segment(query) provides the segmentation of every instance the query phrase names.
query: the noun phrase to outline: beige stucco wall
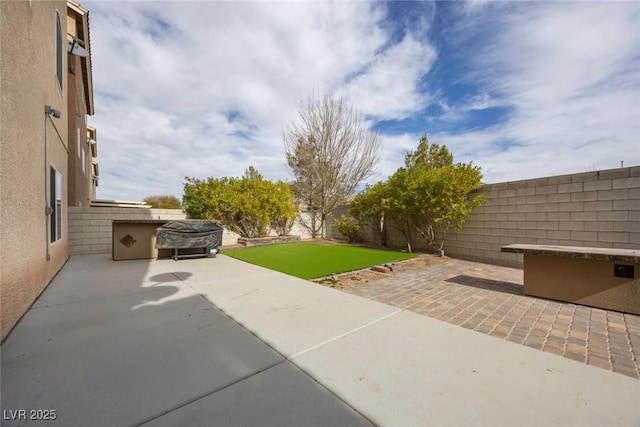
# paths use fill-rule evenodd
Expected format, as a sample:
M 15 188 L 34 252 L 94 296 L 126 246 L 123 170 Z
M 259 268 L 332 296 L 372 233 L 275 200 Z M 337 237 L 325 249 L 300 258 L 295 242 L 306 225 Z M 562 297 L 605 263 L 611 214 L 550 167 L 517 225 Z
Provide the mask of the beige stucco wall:
M 45 207 L 49 198 L 48 177 L 50 164 L 54 166 L 63 174 L 63 224 L 67 214 L 67 146 L 67 102 L 63 94 L 66 89 L 66 73 L 63 72 L 63 91 L 59 88 L 55 74 L 55 10 L 59 10 L 63 35 L 66 34 L 66 1 L 31 2 L 25 1 L 0 1 L 0 47 L 2 54 L 0 65 L 0 204 L 1 208 L 0 221 L 0 260 L 1 336 L 3 340 L 15 324 L 42 291 L 68 258 L 67 227 L 63 225 L 63 239 L 50 246 L 51 258 L 48 262 L 46 256 L 49 231 Z M 44 105 L 48 105 L 62 112 L 62 119 L 45 118 Z M 66 69 L 66 55 L 63 55 L 63 70 Z M 47 151 L 45 163 L 45 131 Z
M 67 121 L 68 125 L 69 145 L 68 180 L 68 205 L 73 206 L 89 206 L 91 201 L 94 197 L 94 187 L 92 182 L 91 153 L 90 147 L 86 144 L 87 138 L 87 107 L 85 97 L 85 86 L 83 81 L 82 60 L 79 56 L 69 55 L 67 60 L 72 61 L 71 67 L 67 67 L 68 94 L 67 98 L 68 110 Z M 78 34 L 77 28 L 81 19 L 74 11 L 69 10 L 66 18 L 68 34 L 82 38 L 82 34 Z
M 562 257 L 524 253 L 524 294 L 602 308 L 640 315 L 640 263 Z M 615 264 L 630 265 L 635 267 L 635 274 L 633 278 L 622 278 L 614 276 L 614 268 Z
M 89 206 L 92 198 L 91 169 L 91 151 L 86 142 L 87 138 L 86 105 L 84 101 L 84 88 L 79 56 L 70 56 L 69 59 L 74 61 L 74 73 L 69 72 L 67 78 L 69 86 L 67 101 L 69 114 L 67 119 L 69 139 L 69 162 L 68 166 L 69 186 L 69 198 L 68 202 L 70 206 Z M 84 151 L 84 171 L 82 165 Z

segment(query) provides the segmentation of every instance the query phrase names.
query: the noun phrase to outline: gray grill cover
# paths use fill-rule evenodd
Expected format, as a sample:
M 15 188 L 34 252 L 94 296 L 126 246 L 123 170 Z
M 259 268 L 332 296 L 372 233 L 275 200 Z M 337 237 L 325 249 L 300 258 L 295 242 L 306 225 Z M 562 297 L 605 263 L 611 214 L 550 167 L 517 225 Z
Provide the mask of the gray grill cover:
M 156 229 L 156 248 L 165 249 L 196 248 L 216 248 L 221 246 L 223 229 L 212 221 L 202 220 L 180 220 L 178 221 L 170 221 Z

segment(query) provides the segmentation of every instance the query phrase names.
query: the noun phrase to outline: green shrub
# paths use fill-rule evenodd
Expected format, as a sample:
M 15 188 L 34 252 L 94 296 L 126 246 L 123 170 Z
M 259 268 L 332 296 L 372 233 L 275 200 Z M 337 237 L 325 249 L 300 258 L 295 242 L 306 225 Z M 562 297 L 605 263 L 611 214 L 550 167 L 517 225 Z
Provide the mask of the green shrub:
M 352 243 L 362 241 L 363 235 L 363 228 L 361 223 L 355 218 L 342 215 L 341 217 L 334 220 L 334 223 L 339 232 L 347 238 L 348 242 Z
M 152 195 L 154 196 L 149 196 L 143 199 L 146 204 L 151 205 L 152 208 L 165 209 L 183 209 L 180 200 L 176 196 L 170 195 Z
M 241 178 L 216 178 L 210 177 L 205 180 L 185 177 L 183 202 L 187 213 L 193 219 L 208 219 L 216 221 L 243 237 L 263 237 L 268 235 L 271 228 L 275 228 L 279 235 L 287 234 L 290 230 L 297 212 L 293 195 L 288 185 L 281 182 L 274 182 L 264 179 L 253 167 L 249 168 Z

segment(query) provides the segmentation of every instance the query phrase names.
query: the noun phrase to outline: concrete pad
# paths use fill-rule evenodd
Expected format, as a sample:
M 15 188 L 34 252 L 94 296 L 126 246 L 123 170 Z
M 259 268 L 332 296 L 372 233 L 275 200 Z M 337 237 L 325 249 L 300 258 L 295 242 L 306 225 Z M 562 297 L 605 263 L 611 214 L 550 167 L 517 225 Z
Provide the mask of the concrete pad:
M 424 425 L 473 426 L 604 426 L 640 424 L 640 381 L 590 366 L 468 330 L 409 312 L 402 312 L 293 359 L 294 363 L 378 425 L 408 426 Z
M 277 272 L 264 269 L 259 276 L 246 276 L 239 274 L 233 279 L 192 284 L 190 279 L 185 280 L 188 284 L 244 326 L 285 356 L 290 357 L 388 316 L 399 311 L 397 308 L 358 297 Z M 220 256 L 220 260 L 229 261 L 241 270 L 246 263 L 227 257 Z
M 144 293 L 31 309 L 23 318 L 2 346 L 2 409 L 56 409 L 57 421 L 47 424 L 65 426 L 96 426 L 135 425 L 223 388 L 283 361 L 282 357 L 222 313 L 188 287 L 164 284 Z M 22 425 L 22 421 L 4 421 L 3 426 Z M 60 283 L 57 277 L 49 287 L 53 293 Z
M 38 308 L 53 305 L 88 301 L 108 297 L 129 295 L 148 291 L 160 286 L 184 286 L 182 280 L 172 273 L 168 272 L 165 267 L 151 260 L 111 261 L 108 255 L 92 255 L 85 257 L 72 257 L 55 278 L 55 286 L 49 286 L 31 307 Z M 183 277 L 188 277 L 189 272 L 183 272 Z M 82 258 L 82 262 L 77 261 L 77 258 Z
M 367 425 L 367 419 L 378 425 L 640 425 L 640 381 L 498 339 L 252 265 L 221 255 L 214 259 L 111 261 L 107 256 L 73 257 L 2 345 L 2 410 L 31 409 L 56 409 L 58 419 L 50 425 L 72 426 L 137 425 L 148 421 L 150 425 Z M 250 329 L 251 333 L 220 312 L 205 297 Z M 292 358 L 288 362 L 255 336 Z M 3 425 L 24 425 L 23 421 L 3 420 Z M 291 365 L 303 368 L 308 376 Z
M 261 426 L 265 427 L 296 426 L 325 426 L 329 427 L 372 426 L 369 422 L 350 407 L 346 405 L 289 362 L 284 362 L 215 393 L 158 418 L 144 425 L 145 427 L 159 426 Z
M 231 279 L 235 279 L 239 277 L 248 278 L 270 273 L 273 271 L 241 261 L 223 255 L 219 255 L 214 258 L 201 258 L 187 259 L 176 261 L 169 259 L 155 260 L 156 264 L 163 267 L 166 271 L 171 272 L 181 279 L 187 281 L 191 284 L 209 283 L 213 281 L 218 282 Z

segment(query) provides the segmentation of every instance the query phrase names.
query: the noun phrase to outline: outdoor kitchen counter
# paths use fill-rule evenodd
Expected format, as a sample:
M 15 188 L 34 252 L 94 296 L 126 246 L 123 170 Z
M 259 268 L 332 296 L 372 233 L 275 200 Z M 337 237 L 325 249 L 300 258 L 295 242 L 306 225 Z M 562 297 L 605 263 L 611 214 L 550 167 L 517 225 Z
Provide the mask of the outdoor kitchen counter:
M 511 244 L 501 248 L 502 252 L 508 252 L 561 257 L 567 258 L 600 260 L 605 261 L 615 261 L 633 263 L 640 263 L 640 250 L 605 248 L 583 247 L 525 244 Z
M 604 248 L 559 246 L 524 244 L 512 244 L 502 247 L 502 252 L 524 253 L 524 294 L 539 297 L 640 315 L 640 264 L 640 250 Z
M 127 219 L 125 220 L 112 220 L 112 260 L 119 260 L 146 259 L 153 259 L 158 258 L 159 254 L 158 249 L 155 248 L 156 238 L 156 229 L 160 226 L 172 220 L 150 219 Z M 165 250 L 166 253 L 160 253 L 161 257 L 166 257 L 170 256 L 170 250 Z

